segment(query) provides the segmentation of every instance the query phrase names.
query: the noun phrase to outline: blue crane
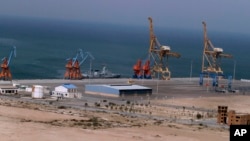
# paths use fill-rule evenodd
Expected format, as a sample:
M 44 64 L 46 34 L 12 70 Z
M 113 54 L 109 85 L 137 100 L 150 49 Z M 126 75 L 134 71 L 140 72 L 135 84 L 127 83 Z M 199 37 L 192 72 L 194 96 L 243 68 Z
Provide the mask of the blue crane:
M 73 67 L 76 61 L 77 59 L 78 61 L 79 55 L 81 57 L 81 61 L 79 63 L 79 67 L 89 56 L 91 60 L 94 60 L 95 59 L 91 53 L 89 52 L 83 52 L 83 50 L 81 49 L 79 49 L 76 55 L 73 59 L 72 65 Z
M 15 58 L 16 56 L 16 46 L 13 46 L 13 48 L 10 53 L 8 59 L 7 63 L 7 67 L 8 67 L 12 59 L 13 54 Z M 5 57 L 1 59 L 3 60 L 1 61 L 3 61 L 8 58 Z
M 84 52 L 84 54 L 81 54 L 81 57 L 82 59 L 79 64 L 80 66 L 89 56 L 91 60 L 94 60 L 95 59 L 91 53 L 89 52 Z

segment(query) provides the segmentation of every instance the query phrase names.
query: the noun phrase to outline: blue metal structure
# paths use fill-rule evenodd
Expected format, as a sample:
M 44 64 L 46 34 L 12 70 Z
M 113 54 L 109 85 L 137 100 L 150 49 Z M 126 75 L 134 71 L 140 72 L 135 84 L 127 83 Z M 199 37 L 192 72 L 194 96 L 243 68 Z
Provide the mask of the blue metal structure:
M 217 87 L 218 85 L 218 77 L 225 77 L 225 75 L 224 74 L 210 73 L 202 73 L 201 71 L 200 75 L 200 79 L 199 84 L 202 85 L 203 85 L 203 79 L 204 77 L 208 77 L 213 79 L 212 84 L 212 86 Z
M 94 60 L 95 59 L 91 53 L 89 52 L 83 52 L 83 50 L 81 49 L 79 49 L 76 55 L 73 59 L 72 65 L 73 67 L 75 63 L 78 59 L 80 55 L 81 59 L 81 62 L 80 60 L 79 66 L 89 57 L 92 59 L 90 60 Z
M 12 59 L 13 56 L 13 54 L 15 58 L 16 56 L 16 46 L 13 46 L 13 48 L 10 53 L 7 61 L 7 67 L 8 67 Z M 3 61 L 8 58 L 5 57 L 1 59 L 3 60 L 1 61 Z

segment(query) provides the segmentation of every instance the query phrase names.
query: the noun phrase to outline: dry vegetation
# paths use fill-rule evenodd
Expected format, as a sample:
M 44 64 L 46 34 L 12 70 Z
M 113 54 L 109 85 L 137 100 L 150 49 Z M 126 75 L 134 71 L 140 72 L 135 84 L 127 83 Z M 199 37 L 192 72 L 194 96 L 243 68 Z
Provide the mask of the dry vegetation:
M 187 98 L 181 98 L 173 100 L 169 99 L 165 100 L 153 100 L 149 102 L 135 102 L 128 101 L 124 104 L 118 104 L 107 101 L 107 100 L 101 103 L 98 102 L 91 105 L 91 103 L 85 102 L 83 108 L 78 108 L 57 104 L 57 101 L 45 100 L 33 100 L 37 102 L 31 102 L 21 98 L 15 98 L 1 97 L 0 102 L 0 118 L 9 118 L 21 124 L 28 125 L 32 124 L 48 126 L 48 131 L 52 126 L 51 130 L 55 128 L 70 129 L 78 129 L 78 132 L 83 132 L 80 130 L 94 130 L 96 135 L 101 134 L 98 132 L 103 131 L 107 132 L 110 131 L 115 133 L 111 135 L 108 133 L 105 134 L 109 140 L 117 136 L 121 137 L 125 136 L 124 139 L 137 140 L 164 140 L 169 139 L 178 141 L 190 139 L 196 141 L 205 141 L 210 139 L 208 138 L 203 138 L 200 136 L 209 136 L 213 135 L 214 140 L 225 141 L 229 139 L 228 132 L 228 128 L 225 126 L 216 125 L 216 108 L 219 104 L 232 106 L 234 108 L 233 103 L 228 103 L 229 99 L 233 102 L 233 99 L 239 100 L 249 98 L 245 96 L 231 96 L 229 97 L 225 97 L 195 98 L 191 99 Z M 131 133 L 129 135 L 125 134 L 121 135 L 116 131 L 120 130 Z M 211 124 L 201 121 L 211 120 Z M 90 110 L 87 108 L 96 108 L 100 110 Z M 143 132 L 149 132 L 148 135 L 144 135 Z M 248 106 L 248 103 L 242 103 L 243 105 Z M 212 107 L 210 107 L 210 101 L 212 101 Z M 89 136 L 86 132 L 84 136 Z M 217 101 L 213 102 L 215 98 Z

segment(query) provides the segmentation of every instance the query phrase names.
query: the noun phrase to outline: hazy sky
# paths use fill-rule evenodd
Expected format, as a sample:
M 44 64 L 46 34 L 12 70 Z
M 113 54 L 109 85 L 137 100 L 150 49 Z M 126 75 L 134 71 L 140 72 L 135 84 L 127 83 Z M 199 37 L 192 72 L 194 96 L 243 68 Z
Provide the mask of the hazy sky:
M 148 25 L 147 17 L 151 16 L 156 26 L 172 27 L 194 29 L 200 30 L 202 27 L 201 21 L 206 21 L 209 30 L 214 30 L 234 32 L 250 33 L 250 0 L 177 0 L 0 0 L 0 15 L 5 16 L 13 16 L 47 18 L 79 21 L 102 22 L 118 24 L 144 25 Z

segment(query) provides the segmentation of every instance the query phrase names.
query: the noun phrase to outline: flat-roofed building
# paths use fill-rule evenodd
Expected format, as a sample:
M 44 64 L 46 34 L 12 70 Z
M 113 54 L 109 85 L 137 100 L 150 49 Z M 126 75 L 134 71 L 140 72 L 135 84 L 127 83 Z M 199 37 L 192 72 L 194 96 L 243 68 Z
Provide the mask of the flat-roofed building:
M 115 84 L 116 85 L 85 85 L 85 93 L 90 94 L 94 94 L 108 96 L 112 96 L 116 97 L 128 95 L 151 95 L 152 93 L 152 88 L 150 88 L 138 85 L 122 85 L 124 84 L 119 85 Z
M 217 123 L 219 123 L 226 124 L 227 122 L 227 118 L 228 106 L 218 106 L 218 110 L 217 113 L 218 111 L 217 119 Z
M 228 125 L 250 125 L 250 114 L 238 113 L 237 114 L 234 110 L 230 110 L 228 113 Z
M 11 85 L 0 85 L 0 93 L 3 94 L 17 94 L 18 92 L 18 88 Z
M 250 114 L 238 113 L 235 112 L 235 110 L 229 110 L 228 112 L 228 106 L 218 106 L 217 121 L 217 123 L 230 125 L 250 125 Z

